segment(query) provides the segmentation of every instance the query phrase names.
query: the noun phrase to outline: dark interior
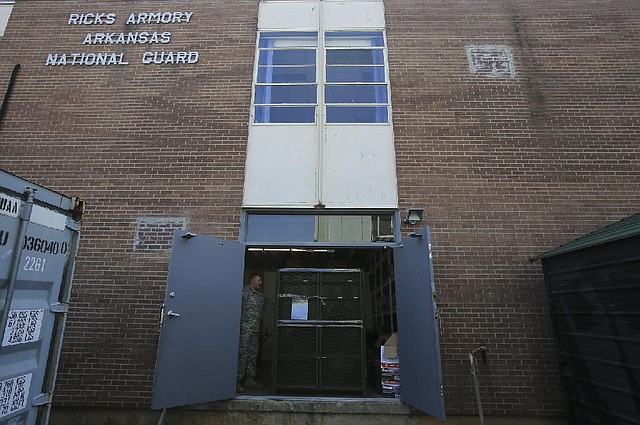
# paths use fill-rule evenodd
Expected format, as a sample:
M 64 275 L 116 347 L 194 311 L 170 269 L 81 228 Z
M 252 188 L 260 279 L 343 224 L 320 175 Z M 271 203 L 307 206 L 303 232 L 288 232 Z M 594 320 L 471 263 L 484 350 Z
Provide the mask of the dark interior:
M 245 281 L 250 273 L 257 272 L 263 275 L 263 291 L 267 301 L 264 309 L 258 371 L 258 380 L 265 386 L 259 390 L 247 390 L 243 395 L 270 396 L 274 395 L 297 396 L 378 397 L 382 397 L 379 356 L 382 339 L 397 330 L 395 315 L 395 291 L 393 279 L 393 257 L 391 249 L 377 248 L 249 248 L 245 258 Z M 363 331 L 361 352 L 354 344 L 354 337 L 341 335 L 355 335 L 351 329 L 349 334 L 340 334 L 334 328 L 322 330 L 324 345 L 328 344 L 333 352 L 342 350 L 344 356 L 362 356 L 364 378 L 362 388 L 345 390 L 337 389 L 282 388 L 274 386 L 275 357 L 281 357 L 283 353 L 295 352 L 301 344 L 308 344 L 313 338 L 310 328 L 295 328 L 296 332 L 276 335 L 279 329 L 276 325 L 277 319 L 283 316 L 277 312 L 278 303 L 289 302 L 284 308 L 290 308 L 291 302 L 277 295 L 280 269 L 326 269 L 330 274 L 332 270 L 357 269 L 353 272 L 361 278 L 361 297 L 357 298 Z M 331 366 L 325 366 L 323 381 L 338 382 L 346 378 L 344 363 L 332 372 Z M 294 378 L 308 372 L 307 368 L 301 368 L 300 373 L 292 369 L 290 373 Z M 346 288 L 333 287 L 342 294 Z M 275 349 L 276 337 L 280 347 Z

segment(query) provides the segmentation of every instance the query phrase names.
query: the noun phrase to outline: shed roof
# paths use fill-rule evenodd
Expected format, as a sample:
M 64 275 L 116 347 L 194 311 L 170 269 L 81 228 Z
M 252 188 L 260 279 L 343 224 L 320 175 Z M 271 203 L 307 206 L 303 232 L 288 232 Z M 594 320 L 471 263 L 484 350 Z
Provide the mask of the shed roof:
M 614 223 L 613 223 L 553 249 L 544 253 L 538 255 L 530 259 L 531 262 L 570 252 L 579 250 L 634 236 L 640 235 L 640 212 Z

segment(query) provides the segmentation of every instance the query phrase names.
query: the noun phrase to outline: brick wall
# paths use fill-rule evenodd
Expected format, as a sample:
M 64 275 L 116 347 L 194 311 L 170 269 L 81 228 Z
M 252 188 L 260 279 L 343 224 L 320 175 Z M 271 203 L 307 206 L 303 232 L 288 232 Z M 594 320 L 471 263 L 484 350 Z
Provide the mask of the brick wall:
M 531 256 L 640 209 L 640 151 L 638 144 L 640 101 L 638 72 L 640 5 L 633 1 L 429 1 L 387 0 L 387 28 L 401 212 L 410 207 L 425 208 L 425 223 L 432 226 L 436 283 L 445 332 L 441 340 L 447 414 L 470 414 L 475 411 L 467 353 L 481 343 L 488 347 L 488 365 L 480 372 L 486 414 L 558 415 L 564 410 L 541 267 L 526 260 Z M 23 1 L 16 4 L 0 50 L 0 87 L 5 88 L 14 63 L 22 65 L 0 133 L 0 167 L 88 202 L 56 395 L 57 404 L 148 408 L 157 342 L 158 307 L 164 295 L 168 251 L 134 249 L 141 217 L 185 218 L 191 230 L 236 240 L 238 235 L 257 13 L 256 0 L 136 1 L 64 1 Z M 47 53 L 82 51 L 82 39 L 93 29 L 66 25 L 70 12 L 114 11 L 120 19 L 132 11 L 194 10 L 193 22 L 171 26 L 172 42 L 160 50 L 199 50 L 198 65 L 144 65 L 133 61 L 126 67 L 44 67 Z M 470 74 L 467 46 L 509 46 L 515 71 L 514 76 L 494 77 Z M 148 48 L 143 45 L 124 46 L 126 57 L 137 57 Z M 122 23 L 109 28 L 120 32 Z
M 81 198 L 87 203 L 72 299 L 59 374 L 56 404 L 103 406 L 149 406 L 157 341 L 158 308 L 164 298 L 168 250 L 138 250 L 134 245 L 141 217 L 185 217 L 190 230 L 237 240 L 241 203 L 257 16 L 256 1 L 136 1 L 22 1 L 15 5 L 6 36 L 0 46 L 0 84 L 4 89 L 14 63 L 22 64 L 0 135 L 0 167 Z M 82 42 L 89 31 L 137 31 L 123 25 L 130 12 L 195 11 L 191 23 L 140 26 L 139 31 L 172 31 L 172 43 L 157 46 L 135 45 L 101 48 L 107 51 L 124 51 L 131 64 L 127 66 L 88 67 L 70 66 L 62 67 L 44 66 L 48 52 L 102 51 L 100 46 L 83 47 Z M 198 65 L 143 65 L 138 58 L 145 51 L 200 51 Z M 70 13 L 115 12 L 118 16 L 116 24 L 102 27 L 66 25 Z
M 441 338 L 446 405 L 449 413 L 475 413 L 467 353 L 480 344 L 487 345 L 488 363 L 480 373 L 484 407 L 492 414 L 557 414 L 564 410 L 556 356 L 540 264 L 528 264 L 529 257 L 640 210 L 640 149 L 638 145 L 640 110 L 637 31 L 640 25 L 638 2 L 421 1 L 386 1 L 389 52 L 401 212 L 410 207 L 425 207 L 426 223 L 432 226 L 436 283 L 439 305 L 443 312 L 445 334 Z M 473 45 L 510 46 L 514 61 L 515 77 L 494 78 L 471 75 L 465 47 Z

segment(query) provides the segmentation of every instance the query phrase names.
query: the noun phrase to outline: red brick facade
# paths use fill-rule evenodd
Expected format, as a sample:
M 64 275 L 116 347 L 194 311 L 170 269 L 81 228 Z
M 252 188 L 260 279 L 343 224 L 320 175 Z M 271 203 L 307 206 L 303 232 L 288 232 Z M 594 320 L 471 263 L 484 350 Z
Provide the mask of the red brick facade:
M 430 1 L 387 0 L 385 4 L 400 208 L 424 207 L 426 224 L 432 227 L 436 285 L 444 322 L 441 343 L 447 414 L 475 413 L 467 353 L 479 344 L 487 345 L 488 363 L 481 373 L 485 412 L 491 415 L 560 415 L 565 411 L 541 267 L 528 262 L 529 257 L 640 210 L 640 76 L 638 72 L 640 5 L 634 1 L 505 2 L 490 0 Z M 0 48 L 0 85 L 3 95 L 15 63 L 21 65 L 0 129 L 0 167 L 67 194 L 83 198 L 87 203 L 70 312 L 66 330 L 56 398 L 58 405 L 148 408 L 157 342 L 157 319 L 166 281 L 167 251 L 137 250 L 135 244 L 139 217 L 185 218 L 190 230 L 234 240 L 238 238 L 257 19 L 257 1 L 72 1 L 17 1 Z M 146 45 L 123 45 L 120 49 L 130 60 L 127 66 L 45 66 L 48 53 L 100 51 L 100 46 L 82 46 L 86 34 L 97 29 L 66 24 L 70 13 L 113 12 L 120 18 L 108 31 L 127 31 L 122 20 L 131 12 L 178 10 L 195 12 L 190 23 L 145 26 L 146 31 L 172 31 L 172 42 L 152 50 L 199 51 L 198 64 L 146 65 L 139 62 Z M 471 74 L 465 47 L 485 45 L 510 46 L 516 75 L 496 78 Z

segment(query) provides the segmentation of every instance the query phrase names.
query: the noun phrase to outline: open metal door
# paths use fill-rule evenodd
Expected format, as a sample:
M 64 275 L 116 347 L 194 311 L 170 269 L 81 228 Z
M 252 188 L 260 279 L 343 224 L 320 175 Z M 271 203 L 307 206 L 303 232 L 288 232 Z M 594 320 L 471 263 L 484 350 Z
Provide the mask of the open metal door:
M 436 318 L 435 290 L 433 276 L 430 233 L 427 227 L 402 241 L 400 246 L 394 249 L 394 260 L 398 329 L 398 346 L 400 363 L 401 401 L 425 413 L 444 421 L 445 417 L 438 324 Z
M 158 347 L 151 409 L 159 409 L 231 398 L 235 396 L 235 390 L 241 307 L 241 297 L 244 266 L 245 245 L 177 230 L 174 236 L 169 267 L 166 295 Z

